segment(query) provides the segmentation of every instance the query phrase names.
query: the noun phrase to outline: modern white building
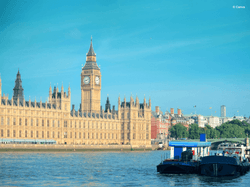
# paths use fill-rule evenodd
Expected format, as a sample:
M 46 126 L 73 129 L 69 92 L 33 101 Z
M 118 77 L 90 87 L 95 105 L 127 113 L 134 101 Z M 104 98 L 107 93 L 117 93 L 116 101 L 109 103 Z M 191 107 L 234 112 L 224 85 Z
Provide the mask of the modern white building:
M 208 125 L 209 125 L 214 128 L 221 125 L 223 123 L 220 123 L 220 121 L 219 117 L 215 116 L 210 116 L 208 119 Z
M 227 106 L 223 105 L 221 107 L 221 117 L 226 117 L 226 107 Z
M 241 121 L 243 120 L 243 116 L 241 119 L 241 116 L 237 117 L 225 117 L 209 116 L 205 116 L 198 114 L 192 114 L 188 115 L 183 115 L 189 120 L 189 124 L 195 123 L 198 124 L 199 127 L 203 128 L 207 125 L 209 125 L 214 128 L 223 124 L 224 123 L 228 122 L 226 121 L 231 121 L 235 119 L 239 119 Z

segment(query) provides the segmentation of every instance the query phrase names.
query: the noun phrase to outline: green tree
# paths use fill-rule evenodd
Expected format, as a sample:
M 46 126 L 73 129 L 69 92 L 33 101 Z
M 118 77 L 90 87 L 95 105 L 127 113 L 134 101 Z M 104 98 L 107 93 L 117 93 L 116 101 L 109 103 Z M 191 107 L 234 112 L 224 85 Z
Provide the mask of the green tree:
M 191 139 L 199 139 L 201 130 L 200 129 L 198 126 L 198 124 L 193 124 L 189 125 L 189 136 L 187 136 Z
M 188 134 L 187 132 L 187 128 L 181 124 L 179 123 L 171 127 L 169 131 L 171 132 L 171 137 L 176 138 L 174 139 L 182 138 L 186 138 Z
M 204 129 L 205 132 L 204 132 L 206 135 L 207 139 L 208 139 L 212 138 L 212 134 L 214 130 L 210 125 L 206 125 Z
M 239 120 L 234 120 L 230 122 L 227 122 L 223 124 L 220 126 L 216 127 L 216 130 L 220 132 L 220 137 L 223 138 L 234 138 L 232 137 L 242 138 L 246 137 L 246 132 L 247 126 L 243 125 Z

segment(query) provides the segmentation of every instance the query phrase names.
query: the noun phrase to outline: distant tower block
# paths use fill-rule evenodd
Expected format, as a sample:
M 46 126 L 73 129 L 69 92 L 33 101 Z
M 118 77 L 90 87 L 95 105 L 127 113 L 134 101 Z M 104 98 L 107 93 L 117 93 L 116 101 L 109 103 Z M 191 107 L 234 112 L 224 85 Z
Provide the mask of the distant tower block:
M 221 107 L 221 117 L 226 117 L 226 107 L 227 106 L 223 105 Z

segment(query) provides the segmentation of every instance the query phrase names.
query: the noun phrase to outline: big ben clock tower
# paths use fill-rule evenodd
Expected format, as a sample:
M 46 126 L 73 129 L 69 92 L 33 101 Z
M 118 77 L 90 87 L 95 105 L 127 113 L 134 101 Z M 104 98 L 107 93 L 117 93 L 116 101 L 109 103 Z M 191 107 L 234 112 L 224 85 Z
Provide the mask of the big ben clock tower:
M 82 67 L 81 78 L 81 111 L 83 112 L 100 113 L 100 106 L 101 86 L 101 74 L 100 69 L 97 64 L 96 61 L 96 55 L 93 48 L 92 41 L 92 36 L 91 38 L 91 42 L 89 50 L 86 56 L 86 62 L 83 68 Z

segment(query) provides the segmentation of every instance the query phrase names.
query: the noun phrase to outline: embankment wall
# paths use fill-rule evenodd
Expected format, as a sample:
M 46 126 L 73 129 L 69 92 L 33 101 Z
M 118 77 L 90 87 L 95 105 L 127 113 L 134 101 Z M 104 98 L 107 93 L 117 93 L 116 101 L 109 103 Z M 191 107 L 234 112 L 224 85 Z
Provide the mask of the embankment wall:
M 52 145 L 46 144 L 48 145 L 40 144 L 0 144 L 0 152 L 19 151 L 78 151 L 76 152 L 83 151 L 132 151 L 147 151 L 152 150 L 152 146 L 151 145 L 141 146 L 121 145 L 56 145 Z

